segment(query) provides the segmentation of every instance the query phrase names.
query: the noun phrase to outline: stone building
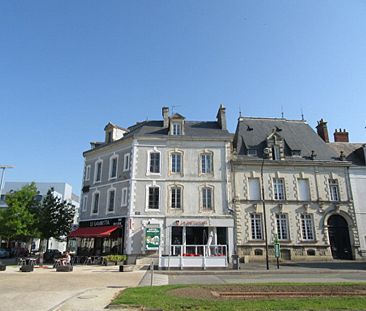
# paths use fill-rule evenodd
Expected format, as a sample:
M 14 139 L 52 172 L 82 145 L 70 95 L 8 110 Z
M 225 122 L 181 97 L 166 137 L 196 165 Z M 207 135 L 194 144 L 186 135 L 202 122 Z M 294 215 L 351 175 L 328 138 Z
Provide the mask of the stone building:
M 276 238 L 280 241 L 282 259 L 291 260 L 330 260 L 334 258 L 352 259 L 358 257 L 359 239 L 348 174 L 350 162 L 346 161 L 317 135 L 305 121 L 295 121 L 283 119 L 239 117 L 233 144 L 234 152 L 232 162 L 233 195 L 235 208 L 236 242 L 239 256 L 253 260 L 264 260 L 266 233 L 268 239 L 269 257 L 274 259 L 274 251 L 273 244 Z M 338 233 L 342 226 L 342 235 Z M 318 132 L 324 128 L 319 127 Z M 339 252 L 338 247 L 343 248 Z
M 227 131 L 225 109 L 222 105 L 218 112 L 216 121 L 189 121 L 177 113 L 171 115 L 167 107 L 162 108 L 162 120 L 143 121 L 125 129 L 109 123 L 105 128 L 105 141 L 100 143 L 92 143 L 92 148 L 84 153 L 85 169 L 83 184 L 82 205 L 80 213 L 80 227 L 72 236 L 82 238 L 79 246 L 79 250 L 102 254 L 110 253 L 113 249 L 119 253 L 127 254 L 130 261 L 155 251 L 153 244 L 159 240 L 161 256 L 179 255 L 206 256 L 209 245 L 222 245 L 225 253 L 225 258 L 229 258 L 233 250 L 233 221 L 228 204 L 231 200 L 230 195 L 230 163 L 232 135 Z M 148 235 L 155 230 L 158 235 L 153 237 Z

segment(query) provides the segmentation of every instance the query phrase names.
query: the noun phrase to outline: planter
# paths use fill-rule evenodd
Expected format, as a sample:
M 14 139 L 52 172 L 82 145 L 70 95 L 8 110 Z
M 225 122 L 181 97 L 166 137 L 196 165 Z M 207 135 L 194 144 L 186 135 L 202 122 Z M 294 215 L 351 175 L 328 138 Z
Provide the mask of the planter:
M 32 265 L 24 265 L 20 267 L 20 271 L 23 272 L 32 272 L 34 270 L 34 266 Z
M 6 269 L 6 265 L 0 264 L 0 271 L 5 271 Z
M 104 261 L 103 265 L 104 263 L 104 266 L 113 266 L 118 264 L 115 262 L 108 261 Z

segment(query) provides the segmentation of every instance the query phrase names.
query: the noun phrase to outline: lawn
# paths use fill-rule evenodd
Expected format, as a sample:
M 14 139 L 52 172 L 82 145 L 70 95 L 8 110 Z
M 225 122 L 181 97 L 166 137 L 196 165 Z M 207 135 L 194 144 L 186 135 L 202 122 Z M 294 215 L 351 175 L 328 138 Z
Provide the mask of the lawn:
M 134 305 L 165 310 L 268 310 L 366 310 L 366 283 L 316 283 L 312 284 L 304 283 L 266 283 L 261 284 L 189 285 L 174 285 L 147 287 L 129 288 L 125 290 L 114 300 L 112 304 Z M 211 293 L 243 293 L 248 296 L 245 298 L 223 298 Z M 301 297 L 290 297 L 291 295 L 302 294 L 309 293 L 309 296 Z M 263 295 L 264 291 L 268 297 L 254 297 L 255 294 Z M 322 296 L 317 296 L 320 292 L 326 294 Z M 286 292 L 285 297 L 278 297 Z M 356 294 L 357 292 L 357 296 L 348 296 Z

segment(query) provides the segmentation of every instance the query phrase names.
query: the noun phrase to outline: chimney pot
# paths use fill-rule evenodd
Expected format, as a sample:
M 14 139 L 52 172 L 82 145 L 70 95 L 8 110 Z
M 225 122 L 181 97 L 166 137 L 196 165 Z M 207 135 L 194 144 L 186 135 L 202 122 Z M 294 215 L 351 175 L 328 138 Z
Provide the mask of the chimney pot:
M 349 142 L 349 134 L 345 129 L 342 131 L 341 127 L 338 132 L 336 128 L 334 134 L 334 141 L 337 142 Z

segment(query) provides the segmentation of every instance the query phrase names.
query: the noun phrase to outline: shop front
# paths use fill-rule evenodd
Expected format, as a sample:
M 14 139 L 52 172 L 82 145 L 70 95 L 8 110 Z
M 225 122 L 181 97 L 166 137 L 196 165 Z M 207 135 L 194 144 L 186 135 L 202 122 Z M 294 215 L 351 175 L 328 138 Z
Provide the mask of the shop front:
M 77 254 L 77 256 L 101 256 L 113 254 L 123 254 L 123 235 L 125 223 L 125 218 L 115 218 L 113 219 L 106 219 L 80 222 L 79 227 L 69 234 L 69 249 Z
M 227 267 L 233 246 L 233 224 L 231 219 L 176 219 L 169 222 L 166 229 L 167 231 L 165 247 L 161 257 L 161 268 L 169 268 L 200 267 L 204 269 L 211 267 Z

